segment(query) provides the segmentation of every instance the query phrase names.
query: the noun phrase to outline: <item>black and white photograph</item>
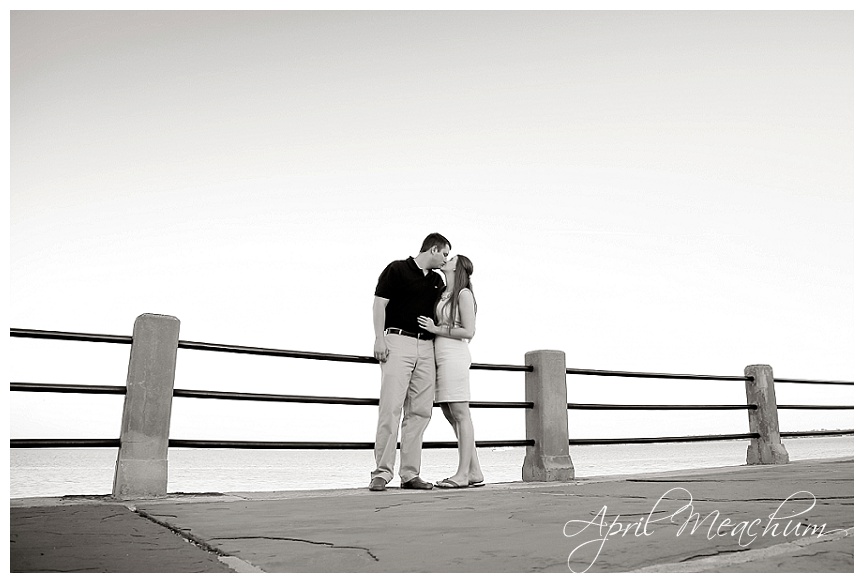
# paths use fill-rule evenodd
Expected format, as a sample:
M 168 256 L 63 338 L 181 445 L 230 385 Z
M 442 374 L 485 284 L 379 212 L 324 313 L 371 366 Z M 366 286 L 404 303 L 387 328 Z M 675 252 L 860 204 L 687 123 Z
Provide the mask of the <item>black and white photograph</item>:
M 203 3 L 11 2 L 7 14 L 9 58 L 9 423 L 10 573 L 437 573 L 466 579 L 476 573 L 854 573 L 854 257 L 855 13 L 853 3 L 528 3 L 258 2 Z

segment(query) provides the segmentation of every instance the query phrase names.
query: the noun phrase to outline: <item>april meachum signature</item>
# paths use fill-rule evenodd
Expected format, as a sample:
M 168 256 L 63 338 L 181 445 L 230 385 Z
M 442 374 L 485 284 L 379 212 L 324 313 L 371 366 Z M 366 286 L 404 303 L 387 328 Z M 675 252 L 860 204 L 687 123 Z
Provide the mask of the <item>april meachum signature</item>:
M 570 564 L 580 550 L 587 555 L 592 549 L 596 549 L 590 564 L 582 572 L 586 572 L 593 566 L 610 537 L 625 537 L 629 534 L 637 538 L 650 536 L 655 532 L 650 526 L 667 521 L 677 525 L 676 516 L 684 519 L 675 536 L 686 534 L 688 525 L 693 524 L 689 534 L 693 535 L 710 520 L 705 533 L 709 541 L 719 537 L 737 538 L 739 547 L 747 548 L 758 538 L 766 536 L 800 536 L 815 535 L 819 537 L 838 532 L 847 532 L 848 528 L 826 531 L 826 524 L 813 525 L 791 520 L 805 514 L 814 508 L 817 499 L 810 491 L 799 491 L 786 498 L 764 521 L 760 518 L 735 522 L 727 518 L 720 520 L 720 510 L 714 510 L 702 517 L 693 507 L 693 496 L 686 488 L 676 487 L 666 491 L 656 502 L 648 515 L 635 522 L 620 522 L 620 515 L 616 515 L 611 522 L 607 521 L 607 506 L 603 506 L 591 520 L 571 520 L 566 523 L 563 530 L 565 537 L 577 537 L 583 534 L 591 538 L 594 531 L 588 528 L 596 526 L 596 536 L 582 542 L 572 550 L 568 558 L 568 568 L 575 573 Z M 659 508 L 664 501 L 675 503 L 681 502 L 667 499 L 669 495 L 676 492 L 686 494 L 686 502 L 671 514 Z M 810 500 L 810 504 L 806 509 L 796 512 L 784 507 L 792 499 L 798 502 Z M 663 513 L 663 517 L 654 517 L 659 512 Z

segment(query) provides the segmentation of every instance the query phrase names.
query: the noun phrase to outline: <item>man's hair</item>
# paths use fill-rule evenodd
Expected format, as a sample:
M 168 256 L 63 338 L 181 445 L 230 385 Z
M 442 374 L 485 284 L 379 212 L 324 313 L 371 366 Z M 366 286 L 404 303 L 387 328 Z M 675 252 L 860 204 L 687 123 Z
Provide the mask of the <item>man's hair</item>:
M 453 247 L 444 236 L 439 233 L 430 233 L 424 240 L 421 247 L 420 252 L 425 252 L 433 247 L 437 246 L 439 250 L 444 248 L 446 246 Z

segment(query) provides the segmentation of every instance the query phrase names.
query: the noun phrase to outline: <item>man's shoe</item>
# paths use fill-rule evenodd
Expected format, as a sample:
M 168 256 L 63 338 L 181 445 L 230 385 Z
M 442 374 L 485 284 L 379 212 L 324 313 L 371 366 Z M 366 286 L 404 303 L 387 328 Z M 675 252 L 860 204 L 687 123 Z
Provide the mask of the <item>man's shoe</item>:
M 423 481 L 419 476 L 417 476 L 408 481 L 401 484 L 401 488 L 405 489 L 431 490 L 433 488 L 433 484 L 428 482 Z
M 386 488 L 386 481 L 380 477 L 376 477 L 372 479 L 368 488 L 371 491 L 384 491 Z

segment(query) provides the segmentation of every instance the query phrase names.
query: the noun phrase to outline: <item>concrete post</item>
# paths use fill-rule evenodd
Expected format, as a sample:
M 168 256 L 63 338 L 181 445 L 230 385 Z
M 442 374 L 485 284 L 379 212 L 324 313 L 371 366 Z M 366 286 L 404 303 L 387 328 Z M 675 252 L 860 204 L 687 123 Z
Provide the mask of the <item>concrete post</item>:
M 745 375 L 754 379 L 746 381 L 747 404 L 757 406 L 757 408 L 748 410 L 750 433 L 760 433 L 760 438 L 752 438 L 747 451 L 747 465 L 768 464 L 785 464 L 789 462 L 788 454 L 780 439 L 779 424 L 774 387 L 774 380 L 772 367 L 768 365 L 750 365 L 745 368 Z
M 569 451 L 569 437 L 566 380 L 565 353 L 560 351 L 544 350 L 528 352 L 525 356 L 525 364 L 533 367 L 533 372 L 526 373 L 526 383 L 525 387 L 526 401 L 535 403 L 532 409 L 526 409 L 526 439 L 534 439 L 535 446 L 527 446 L 522 471 L 522 481 L 566 481 L 574 479 L 574 470 Z
M 176 317 L 150 314 L 143 314 L 135 320 L 121 427 L 120 444 L 114 479 L 113 496 L 120 499 L 136 499 L 163 496 L 167 494 L 168 463 L 167 456 L 170 420 L 180 322 Z

